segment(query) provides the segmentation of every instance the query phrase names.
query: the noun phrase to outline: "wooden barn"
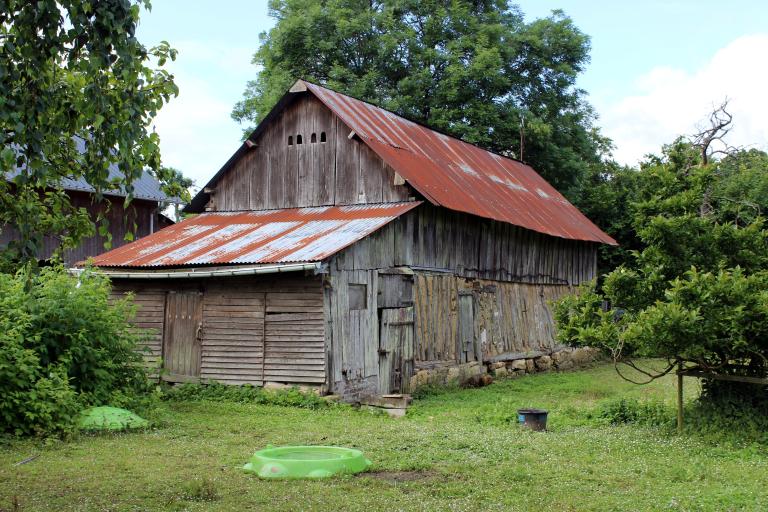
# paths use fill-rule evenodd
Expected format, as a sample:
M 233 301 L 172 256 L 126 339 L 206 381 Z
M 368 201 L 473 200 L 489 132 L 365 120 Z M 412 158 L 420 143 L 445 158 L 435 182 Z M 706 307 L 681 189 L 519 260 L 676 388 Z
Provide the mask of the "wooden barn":
M 96 189 L 84 180 L 67 178 L 62 180 L 61 187 L 67 194 L 73 207 L 86 209 L 91 219 L 95 224 L 100 214 L 108 219 L 112 247 L 118 247 L 127 243 L 125 236 L 132 229 L 134 238 L 144 237 L 172 224 L 172 220 L 161 213 L 168 204 L 181 204 L 180 199 L 168 197 L 162 190 L 159 182 L 145 170 L 140 177 L 133 182 L 133 201 L 126 207 L 124 201 L 127 194 L 122 190 L 111 190 L 103 191 L 103 198 L 97 201 L 95 197 Z M 103 252 L 106 238 L 97 233 L 92 236 L 83 239 L 77 247 L 64 250 L 61 256 L 64 264 L 69 267 L 79 262 Z M 46 236 L 37 256 L 40 261 L 48 260 L 62 243 L 58 236 Z M 13 225 L 0 225 L 0 248 L 20 238 L 17 228 Z M 110 165 L 109 170 L 109 180 L 120 179 L 124 176 L 116 165 Z M 22 167 L 5 175 L 5 179 L 12 182 L 15 177 L 24 172 Z M 85 152 L 85 141 L 78 137 L 73 138 L 79 152 Z
M 408 392 L 415 371 L 500 361 L 525 351 L 547 352 L 554 347 L 553 324 L 548 302 L 572 291 L 573 287 L 595 277 L 597 244 L 615 244 L 529 166 L 432 130 L 367 103 L 303 81 L 298 81 L 186 209 L 199 214 L 157 233 L 97 257 L 96 264 L 113 279 L 116 293 L 133 292 L 139 305 L 138 326 L 152 330 L 151 353 L 163 365 L 163 378 L 172 381 L 214 380 L 226 383 L 277 383 L 311 385 L 352 400 L 394 392 Z

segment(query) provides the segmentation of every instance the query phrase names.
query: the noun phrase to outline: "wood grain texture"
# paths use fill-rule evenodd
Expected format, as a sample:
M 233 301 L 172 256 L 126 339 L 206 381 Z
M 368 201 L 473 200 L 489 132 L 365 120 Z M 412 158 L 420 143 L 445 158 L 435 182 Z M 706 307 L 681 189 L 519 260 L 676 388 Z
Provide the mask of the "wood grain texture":
M 380 394 L 393 393 L 408 393 L 410 389 L 410 378 L 413 373 L 414 357 L 413 352 L 414 316 L 412 307 L 384 309 L 381 312 L 381 323 L 379 339 L 379 364 L 378 373 Z
M 244 154 L 216 183 L 208 207 L 213 210 L 251 210 L 402 201 L 414 195 L 412 189 L 406 184 L 395 185 L 395 172 L 369 148 L 356 139 L 348 139 L 350 129 L 318 100 L 309 94 L 300 94 L 260 136 L 254 148 Z M 302 137 L 302 144 L 297 144 L 298 135 Z M 287 144 L 290 136 L 292 144 Z
M 419 272 L 415 275 L 414 292 L 415 327 L 414 355 L 416 362 L 443 361 L 461 363 L 477 360 L 488 361 L 503 353 L 513 353 L 551 350 L 555 344 L 555 332 L 550 303 L 568 293 L 573 293 L 573 288 L 566 285 L 538 285 L 481 280 L 470 280 L 452 275 Z
M 187 311 L 194 306 L 188 297 L 190 293 L 201 293 L 200 319 L 192 320 L 202 324 L 199 358 L 199 378 L 233 384 L 246 383 L 260 385 L 267 381 L 301 384 L 322 384 L 326 381 L 325 366 L 325 322 L 323 294 L 320 279 L 316 277 L 282 275 L 217 279 L 173 281 L 117 281 L 112 294 L 118 298 L 131 291 L 139 311 L 136 318 L 137 327 L 146 327 L 152 334 L 148 346 L 150 350 L 148 362 L 158 362 L 162 355 L 166 360 L 166 369 L 174 375 L 182 376 L 195 372 L 185 361 L 195 359 L 195 353 L 185 346 L 181 353 L 172 345 L 162 354 L 164 332 L 173 339 L 178 335 L 186 340 L 189 329 L 186 323 Z M 166 295 L 175 297 L 166 308 Z M 195 323 L 194 336 L 198 335 Z
M 383 269 L 402 266 L 449 273 L 468 278 L 478 278 L 507 282 L 556 285 L 578 285 L 596 277 L 597 244 L 551 237 L 511 225 L 447 210 L 427 204 L 423 204 L 336 255 L 331 264 L 341 270 L 358 270 Z
M 161 287 L 143 287 L 139 290 L 127 285 L 114 284 L 111 293 L 111 300 L 125 299 L 130 293 L 136 308 L 136 314 L 132 323 L 136 331 L 140 333 L 142 341 L 140 348 L 146 365 L 152 377 L 157 377 L 157 369 L 161 362 L 163 333 L 165 318 L 166 290 Z

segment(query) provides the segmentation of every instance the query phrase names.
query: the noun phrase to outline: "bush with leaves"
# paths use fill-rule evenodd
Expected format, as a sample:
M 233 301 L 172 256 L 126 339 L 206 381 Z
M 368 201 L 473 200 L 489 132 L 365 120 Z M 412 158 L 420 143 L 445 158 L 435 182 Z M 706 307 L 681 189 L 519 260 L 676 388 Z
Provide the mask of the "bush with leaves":
M 61 268 L 50 268 L 36 274 L 20 271 L 16 275 L 0 274 L 0 398 L 0 431 L 20 435 L 53 433 L 71 429 L 79 410 L 86 406 L 118 403 L 128 405 L 133 397 L 140 398 L 150 388 L 138 347 L 140 336 L 129 324 L 135 310 L 128 300 L 109 302 L 109 281 L 86 272 L 78 278 L 69 275 Z
M 762 214 L 768 206 L 768 198 L 759 193 L 768 188 L 768 154 L 752 150 L 737 152 L 720 160 L 702 164 L 696 147 L 680 139 L 664 148 L 662 156 L 648 158 L 632 181 L 631 201 L 627 208 L 633 217 L 632 225 L 641 246 L 625 263 L 606 275 L 599 290 L 593 285 L 584 289 L 580 295 L 564 299 L 555 308 L 559 341 L 570 344 L 586 344 L 603 347 L 612 353 L 615 360 L 630 363 L 633 356 L 668 358 L 669 364 L 662 372 L 647 372 L 646 377 L 653 379 L 683 364 L 726 374 L 766 377 L 768 370 L 768 238 Z M 764 389 L 750 384 L 743 387 L 745 396 L 764 394 Z M 709 388 L 714 389 L 720 385 L 708 381 Z M 711 400 L 712 393 L 703 395 L 703 400 Z

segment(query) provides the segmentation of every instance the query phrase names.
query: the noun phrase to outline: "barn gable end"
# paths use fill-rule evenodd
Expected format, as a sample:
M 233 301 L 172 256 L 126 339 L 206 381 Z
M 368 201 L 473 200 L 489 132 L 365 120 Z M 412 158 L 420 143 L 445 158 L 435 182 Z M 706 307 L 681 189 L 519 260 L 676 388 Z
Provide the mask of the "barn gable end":
M 395 173 L 383 160 L 357 138 L 345 124 L 314 96 L 306 92 L 291 94 L 292 101 L 268 121 L 251 141 L 253 145 L 238 153 L 219 179 L 208 184 L 209 199 L 205 209 L 217 211 L 273 209 L 333 205 L 342 205 L 405 201 L 414 194 L 401 180 L 397 185 Z

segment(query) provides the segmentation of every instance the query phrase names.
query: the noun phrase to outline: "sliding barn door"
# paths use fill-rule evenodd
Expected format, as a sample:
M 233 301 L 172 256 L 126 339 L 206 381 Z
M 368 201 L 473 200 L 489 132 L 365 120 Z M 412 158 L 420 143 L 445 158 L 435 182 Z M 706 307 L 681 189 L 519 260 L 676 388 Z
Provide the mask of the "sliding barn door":
M 167 294 L 166 301 L 166 317 L 163 344 L 163 354 L 164 370 L 162 379 L 173 382 L 188 382 L 198 380 L 200 375 L 201 357 L 202 316 L 203 294 L 198 291 L 172 291 Z

